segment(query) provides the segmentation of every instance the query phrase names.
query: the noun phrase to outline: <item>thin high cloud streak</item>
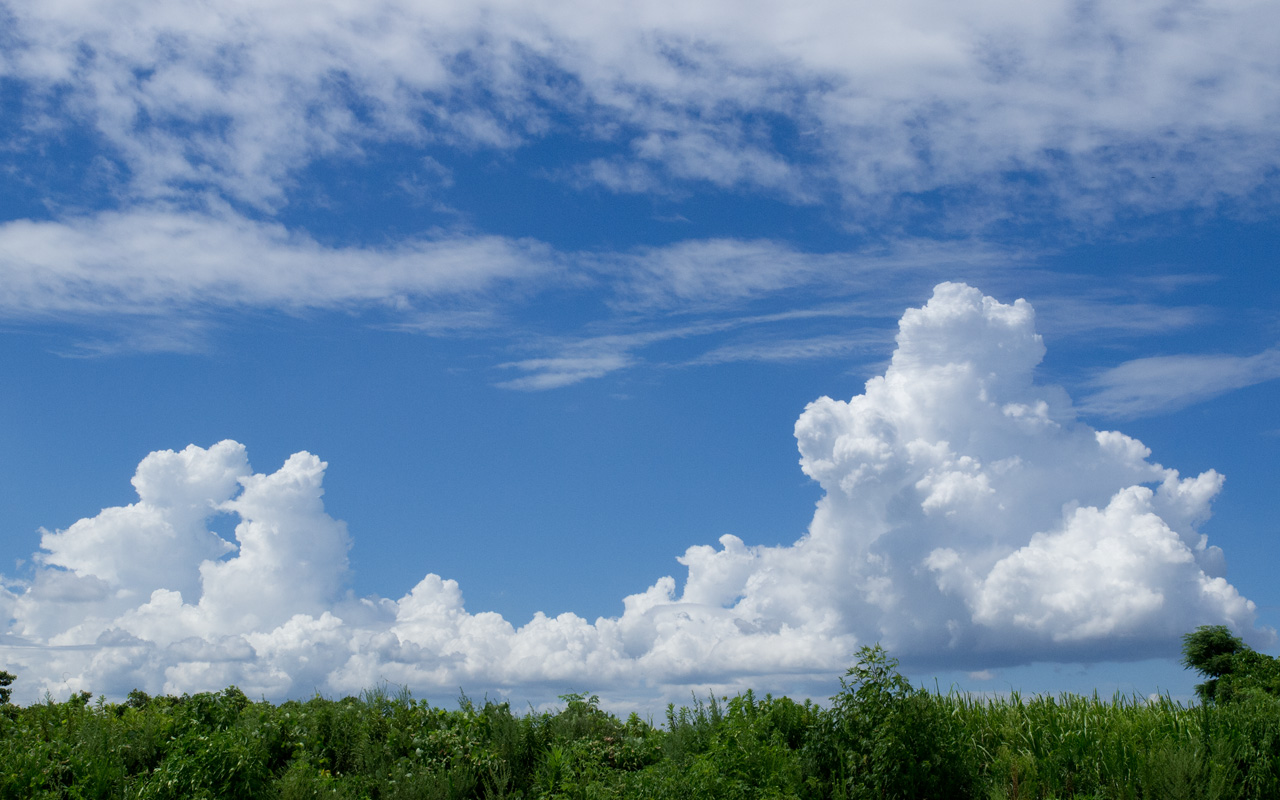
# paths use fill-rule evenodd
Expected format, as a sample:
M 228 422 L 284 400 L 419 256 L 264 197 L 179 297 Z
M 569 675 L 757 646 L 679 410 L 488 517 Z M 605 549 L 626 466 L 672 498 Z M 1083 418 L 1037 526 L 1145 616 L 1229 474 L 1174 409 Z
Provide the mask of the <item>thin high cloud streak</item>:
M 841 254 L 804 252 L 776 241 L 723 239 L 685 242 L 630 252 L 562 252 L 538 240 L 458 233 L 415 238 L 384 247 L 323 245 L 303 231 L 248 218 L 224 206 L 207 213 L 162 206 L 145 206 L 54 221 L 16 220 L 0 224 L 0 314 L 13 318 L 189 314 L 192 310 L 249 308 L 284 310 L 375 306 L 402 312 L 410 320 L 423 313 L 441 317 L 429 307 L 432 299 L 489 297 L 515 284 L 530 294 L 561 283 L 586 289 L 604 286 L 614 306 L 628 312 L 711 311 L 731 309 L 780 291 L 866 280 L 868 275 L 938 270 L 937 264 L 992 267 L 1003 253 L 983 244 L 941 246 L 927 242 L 902 242 L 893 250 Z
M 0 224 L 0 317 L 23 322 L 70 321 L 79 326 L 78 338 L 63 351 L 77 357 L 129 352 L 194 352 L 207 349 L 221 313 L 248 310 L 294 313 L 315 310 L 375 311 L 400 330 L 440 335 L 501 334 L 510 327 L 509 317 L 549 288 L 602 294 L 611 334 L 520 336 L 531 357 L 498 362 L 497 387 L 529 391 L 561 388 L 647 363 L 641 351 L 658 343 L 681 339 L 708 340 L 707 352 L 677 362 L 704 365 L 746 360 L 785 361 L 835 357 L 878 343 L 881 334 L 817 332 L 797 337 L 796 322 L 812 318 L 876 317 L 949 269 L 997 278 L 1019 269 L 1036 255 L 970 240 L 947 243 L 915 239 L 844 253 L 807 252 L 771 239 L 704 239 L 620 252 L 564 252 L 535 239 L 439 232 L 381 246 L 330 246 L 275 222 L 250 219 L 221 204 L 203 212 L 156 204 L 53 221 L 18 220 Z M 1276 376 L 1274 358 L 1265 353 L 1250 359 L 1174 356 L 1126 363 L 1092 380 L 1084 409 L 1107 417 L 1124 418 L 1168 411 Z M 1055 294 L 1052 330 L 1061 337 L 1106 329 L 1118 335 L 1148 335 L 1189 326 L 1204 316 L 1204 310 Z M 854 298 L 832 307 L 799 308 L 771 314 L 745 314 L 755 303 L 806 302 L 814 295 Z M 727 333 L 746 327 L 761 330 L 753 337 L 735 339 Z M 1148 380 L 1146 373 L 1158 369 L 1162 377 L 1175 379 Z
M 197 691 L 235 683 L 252 695 L 346 694 L 389 680 L 428 694 L 453 693 L 458 688 L 536 698 L 583 686 L 609 697 L 682 700 L 692 690 L 774 689 L 825 685 L 846 666 L 857 646 L 879 641 L 912 667 L 978 670 L 1039 660 L 1082 661 L 1149 658 L 1176 654 L 1180 635 L 1200 624 L 1228 624 L 1256 643 L 1270 642 L 1275 632 L 1254 629 L 1255 607 L 1224 579 L 1224 555 L 1198 532 L 1224 479 L 1212 470 L 1189 478 L 1153 462 L 1143 444 L 1119 432 L 1095 430 L 1079 421 L 1064 390 L 1033 383 L 1044 349 L 1026 300 L 1005 305 L 963 284 L 943 283 L 925 306 L 904 313 L 890 365 L 848 402 L 823 397 L 808 405 L 795 426 L 803 471 L 825 490 L 806 535 L 789 546 L 757 546 L 727 534 L 715 545 L 694 545 L 677 559 L 687 570 L 682 586 L 670 575 L 623 599 L 621 616 L 590 621 L 571 613 L 535 616 L 519 627 L 495 613 L 467 611 L 459 585 L 431 573 L 400 598 L 355 597 L 346 591 L 348 532 L 322 505 L 324 462 L 298 452 L 273 474 L 253 473 L 244 446 L 231 441 L 147 455 L 132 480 L 139 500 L 43 535 L 29 581 L 6 580 L 0 594 L 0 618 L 7 620 L 0 659 L 21 677 L 19 700 L 88 689 L 118 697 L 138 686 L 150 692 Z M 234 543 L 209 531 L 209 519 L 220 513 L 238 518 Z
M 618 252 L 565 252 L 536 240 L 444 231 L 378 246 L 330 246 L 276 222 L 251 219 L 220 203 L 203 211 L 153 204 L 53 221 L 16 220 L 0 224 L 0 318 L 23 322 L 72 321 L 79 338 L 65 350 L 71 355 L 203 350 L 216 333 L 219 314 L 246 310 L 294 313 L 316 310 L 373 311 L 387 327 L 438 335 L 505 332 L 513 315 L 550 288 L 600 296 L 605 320 L 588 326 L 610 333 L 521 334 L 520 346 L 533 354 L 497 365 L 523 374 L 494 381 L 504 389 L 547 390 L 593 379 L 645 362 L 641 350 L 664 341 L 710 337 L 745 328 L 762 329 L 754 339 L 712 339 L 707 353 L 678 361 L 702 365 L 741 360 L 785 361 L 834 356 L 857 349 L 849 334 L 824 328 L 801 337 L 795 326 L 806 318 L 879 317 L 950 270 L 1001 280 L 1035 260 L 1036 254 L 970 240 L 946 242 L 912 239 L 840 253 L 808 252 L 772 239 L 702 239 Z M 1061 337 L 1106 329 L 1114 334 L 1143 336 L 1186 327 L 1205 316 L 1203 310 L 1125 302 L 1122 297 L 1072 297 L 1068 291 L 1053 294 L 1052 330 Z M 1126 401 L 1124 413 L 1177 406 L 1176 398 L 1158 399 L 1158 390 L 1119 380 L 1137 368 L 1124 365 L 1092 382 L 1098 393 L 1085 404 L 1089 410 L 1112 416 L 1122 385 L 1149 393 L 1144 402 Z M 766 303 L 795 303 L 791 311 L 746 313 Z M 846 299 L 833 306 L 806 307 L 816 296 Z
M 198 310 L 264 308 L 288 311 L 316 308 L 379 306 L 407 311 L 423 299 L 468 297 L 536 279 L 552 281 L 559 267 L 556 254 L 539 242 L 492 236 L 442 236 L 404 241 L 388 247 L 329 247 L 277 223 L 253 221 L 224 208 L 215 213 L 193 213 L 158 206 L 56 221 L 11 221 L 0 225 L 0 312 L 11 318 L 72 317 L 171 316 Z
M 854 351 L 877 349 L 889 339 L 888 332 L 871 329 L 831 336 L 815 335 L 804 338 L 769 338 L 769 328 L 814 319 L 840 319 L 846 323 L 851 317 L 871 317 L 866 301 L 770 314 L 707 319 L 680 326 L 657 328 L 634 333 L 603 335 L 538 344 L 534 346 L 556 353 L 553 357 L 534 358 L 500 364 L 500 368 L 518 370 L 523 376 L 494 384 L 499 388 L 534 391 L 559 388 L 637 366 L 641 361 L 638 351 L 679 340 L 697 340 L 745 329 L 756 329 L 756 338 L 718 346 L 694 359 L 678 362 L 680 366 L 701 366 L 746 361 L 794 362 L 808 359 L 829 358 Z
M 251 219 L 221 204 L 203 211 L 153 204 L 53 221 L 18 220 L 0 224 L 0 317 L 25 322 L 72 321 L 83 333 L 72 352 L 85 355 L 121 351 L 200 350 L 221 314 L 246 310 L 291 313 L 333 309 L 372 314 L 382 325 L 434 334 L 503 334 L 520 311 L 548 290 L 575 291 L 600 307 L 609 332 L 592 335 L 522 331 L 521 348 L 541 345 L 527 357 L 498 364 L 529 374 L 499 383 L 507 388 L 548 389 L 598 377 L 637 363 L 635 351 L 658 342 L 834 313 L 804 308 L 764 315 L 744 312 L 762 301 L 805 303 L 804 295 L 817 291 L 828 297 L 875 293 L 875 300 L 848 301 L 850 306 L 898 306 L 909 287 L 933 282 L 947 268 L 990 273 L 1016 265 L 1018 253 L 975 242 L 898 241 L 894 245 L 844 253 L 811 253 L 774 240 L 709 239 L 617 252 L 565 252 L 537 240 L 442 231 L 381 246 L 330 246 L 278 223 Z
M 1271 348 L 1253 356 L 1205 355 L 1159 356 L 1132 360 L 1105 371 L 1089 382 L 1095 390 L 1083 404 L 1085 410 L 1111 418 L 1124 419 L 1177 410 L 1229 392 L 1280 378 L 1280 349 Z
M 314 2 L 300 15 L 294 3 L 212 4 L 61 1 L 6 4 L 7 34 L 0 73 L 19 88 L 26 115 L 15 146 L 36 149 L 44 136 L 70 127 L 92 131 L 123 169 L 118 188 L 134 197 L 166 197 L 206 187 L 269 211 L 287 202 L 292 180 L 317 158 L 352 159 L 386 142 L 460 150 L 509 149 L 557 134 L 612 151 L 560 169 L 567 180 L 650 194 L 688 185 L 765 191 L 801 204 L 836 195 L 858 222 L 911 211 L 894 198 L 941 190 L 963 198 L 950 223 L 980 227 L 1044 208 L 1077 221 L 1132 209 L 1196 207 L 1246 197 L 1274 178 L 1280 154 L 1273 132 L 1280 120 L 1280 94 L 1268 2 L 1173 5 L 1159 0 L 1115 4 L 968 2 L 754 4 L 746 14 L 739 3 L 653 0 L 616 7 L 587 2 Z

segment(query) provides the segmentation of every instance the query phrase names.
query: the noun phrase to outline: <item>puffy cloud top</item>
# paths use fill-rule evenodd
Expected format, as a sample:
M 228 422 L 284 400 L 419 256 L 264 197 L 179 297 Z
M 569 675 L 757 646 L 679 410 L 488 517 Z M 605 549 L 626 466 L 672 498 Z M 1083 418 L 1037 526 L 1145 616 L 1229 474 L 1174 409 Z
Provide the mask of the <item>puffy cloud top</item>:
M 1223 579 L 1224 555 L 1197 531 L 1224 479 L 1212 470 L 1190 478 L 1155 463 L 1144 444 L 1119 432 L 1095 430 L 1077 419 L 1070 399 L 1059 387 L 1035 385 L 1032 375 L 1045 352 L 1029 303 L 1003 304 L 964 284 L 943 283 L 924 307 L 905 312 L 889 368 L 848 401 L 821 398 L 808 405 L 795 426 L 803 471 L 825 489 L 807 534 L 790 546 L 752 546 L 731 535 L 689 549 L 677 560 L 688 569 L 682 588 L 669 576 L 624 599 L 622 616 L 588 621 L 573 614 L 535 616 L 519 628 L 493 612 L 467 612 L 458 583 L 430 574 L 398 600 L 344 595 L 348 534 L 322 507 L 324 462 L 306 452 L 293 455 L 275 474 L 253 474 L 242 445 L 233 442 L 154 453 L 143 460 L 133 481 L 140 500 L 43 536 L 32 579 L 0 587 L 0 607 L 8 620 L 0 656 L 25 676 L 51 676 L 23 682 L 28 696 L 86 688 L 119 696 L 136 686 L 151 691 L 190 691 L 234 684 L 272 698 L 314 690 L 346 694 L 388 679 L 428 692 L 455 689 L 535 692 L 588 683 L 614 695 L 685 696 L 690 688 L 781 687 L 831 677 L 860 644 L 880 641 L 911 665 L 974 669 L 1039 660 L 1133 659 L 1174 654 L 1180 634 L 1199 624 L 1225 623 L 1258 640 L 1274 634 L 1252 629 L 1255 608 Z M 238 515 L 234 544 L 208 530 L 214 514 Z

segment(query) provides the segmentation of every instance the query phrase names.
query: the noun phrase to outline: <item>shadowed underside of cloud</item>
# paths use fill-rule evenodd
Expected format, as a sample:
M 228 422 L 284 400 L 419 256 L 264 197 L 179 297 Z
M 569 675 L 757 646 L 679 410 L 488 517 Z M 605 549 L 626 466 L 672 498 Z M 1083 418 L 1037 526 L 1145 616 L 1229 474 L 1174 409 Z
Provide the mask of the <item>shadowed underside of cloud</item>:
M 825 489 L 807 534 L 790 546 L 750 546 L 732 535 L 688 549 L 678 560 L 688 570 L 682 586 L 671 576 L 623 599 L 623 614 L 590 622 L 571 613 L 534 617 L 518 627 L 496 613 L 467 611 L 458 584 L 431 573 L 399 599 L 354 597 L 343 591 L 349 542 L 345 526 L 326 515 L 321 500 L 324 462 L 299 452 L 272 474 L 254 474 L 243 446 L 233 442 L 149 454 L 133 479 L 139 500 L 43 535 L 32 578 L 0 587 L 0 617 L 8 621 L 0 652 L 7 667 L 24 675 L 25 699 L 84 688 L 119 696 L 130 690 L 181 692 L 235 685 L 272 698 L 322 691 L 341 695 L 388 680 L 425 692 L 490 690 L 524 695 L 587 684 L 605 694 L 680 699 L 691 689 L 781 688 L 837 674 L 858 645 L 880 641 L 909 665 L 972 669 L 1045 660 L 1137 659 L 1175 654 L 1180 635 L 1198 624 L 1227 624 L 1258 641 L 1274 634 L 1253 629 L 1255 607 L 1224 580 L 1224 554 L 1197 531 L 1224 479 L 1214 471 L 1186 478 L 1153 462 L 1143 444 L 1119 432 L 1095 430 L 1078 421 L 1065 391 L 1032 381 L 1044 351 L 1028 302 L 1004 305 L 964 284 L 939 284 L 926 305 L 903 314 L 891 365 L 848 402 L 822 397 L 808 406 L 795 425 L 803 471 Z M 208 519 L 223 512 L 238 516 L 234 543 L 210 532 Z

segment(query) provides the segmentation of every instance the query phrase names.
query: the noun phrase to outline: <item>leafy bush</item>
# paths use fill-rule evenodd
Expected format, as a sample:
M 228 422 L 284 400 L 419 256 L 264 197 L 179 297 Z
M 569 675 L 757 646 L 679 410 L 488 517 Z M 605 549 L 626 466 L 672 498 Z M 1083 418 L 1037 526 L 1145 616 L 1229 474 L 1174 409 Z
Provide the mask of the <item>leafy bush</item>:
M 824 741 L 814 748 L 819 775 L 830 784 L 835 797 L 872 798 L 960 798 L 972 796 L 977 782 L 977 769 L 971 747 L 965 746 L 970 738 L 947 699 L 913 687 L 897 670 L 898 663 L 879 645 L 859 649 L 857 662 L 840 681 L 842 691 L 832 698 L 832 707 L 828 713 Z

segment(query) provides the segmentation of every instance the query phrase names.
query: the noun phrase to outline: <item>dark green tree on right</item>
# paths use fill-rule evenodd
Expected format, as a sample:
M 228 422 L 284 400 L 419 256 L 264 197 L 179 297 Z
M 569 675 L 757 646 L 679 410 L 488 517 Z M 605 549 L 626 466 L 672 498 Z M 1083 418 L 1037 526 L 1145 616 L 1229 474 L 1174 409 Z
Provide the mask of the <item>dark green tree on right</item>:
M 9 687 L 15 679 L 16 676 L 4 670 L 0 670 L 0 705 L 8 704 L 11 696 L 11 690 Z
M 1209 679 L 1196 686 L 1196 692 L 1202 701 L 1222 704 L 1255 696 L 1280 697 L 1280 660 L 1254 650 L 1233 634 L 1225 625 L 1200 626 L 1183 637 L 1183 666 L 1196 670 Z

